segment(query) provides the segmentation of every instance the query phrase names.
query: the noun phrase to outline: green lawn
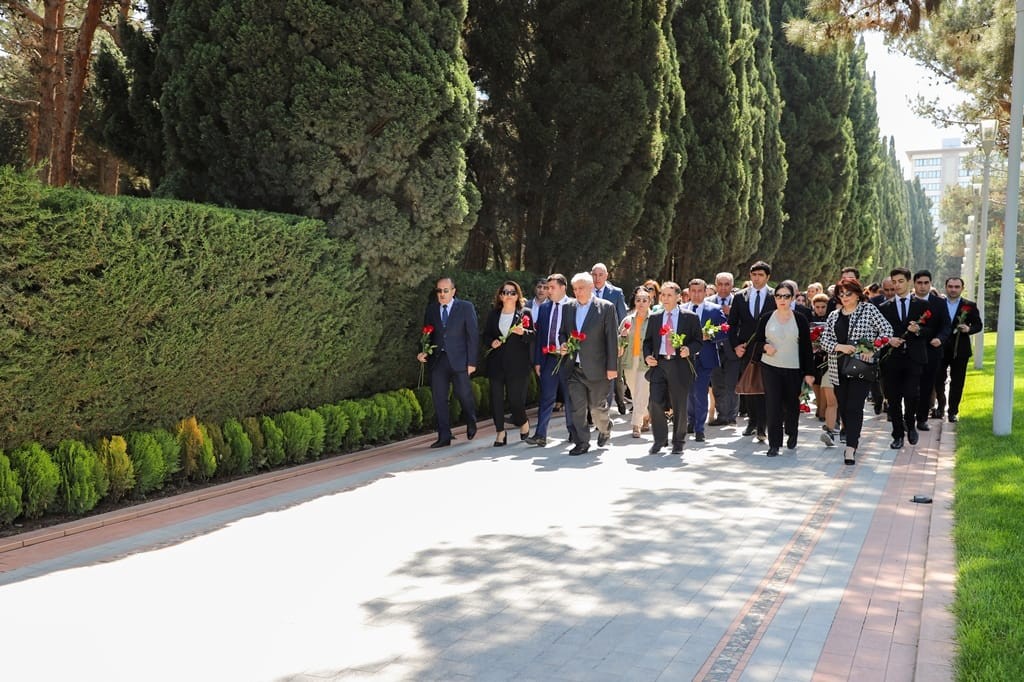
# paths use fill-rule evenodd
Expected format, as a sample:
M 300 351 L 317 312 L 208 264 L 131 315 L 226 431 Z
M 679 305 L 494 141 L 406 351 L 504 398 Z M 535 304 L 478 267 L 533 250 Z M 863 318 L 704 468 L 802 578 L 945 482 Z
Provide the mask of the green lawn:
M 958 426 L 955 474 L 955 537 L 958 571 L 954 612 L 958 622 L 959 655 L 956 664 L 956 679 L 962 681 L 989 680 L 1001 682 L 1024 679 L 1024 459 L 1024 390 L 1021 383 L 1015 383 L 1012 434 L 1006 438 L 992 435 L 992 419 L 995 334 L 987 334 L 984 369 L 976 372 L 970 364 Z M 1024 370 L 1024 333 L 1017 332 L 1015 342 L 1015 373 Z

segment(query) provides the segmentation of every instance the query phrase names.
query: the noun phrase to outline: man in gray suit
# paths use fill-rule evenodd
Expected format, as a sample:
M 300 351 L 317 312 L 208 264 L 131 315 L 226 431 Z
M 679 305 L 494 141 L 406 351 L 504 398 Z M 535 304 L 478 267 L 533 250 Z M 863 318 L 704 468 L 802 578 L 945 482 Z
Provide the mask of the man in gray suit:
M 564 307 L 559 341 L 564 345 L 575 334 L 583 336 L 578 345 L 578 351 L 564 358 L 564 362 L 572 363 L 568 383 L 572 413 L 572 422 L 577 436 L 569 455 L 582 455 L 590 449 L 590 430 L 587 423 L 588 408 L 598 432 L 597 447 L 603 447 L 610 438 L 611 427 L 607 398 L 609 382 L 618 376 L 617 359 L 617 313 L 613 304 L 594 295 L 594 281 L 590 273 L 578 273 L 571 280 L 575 298 Z

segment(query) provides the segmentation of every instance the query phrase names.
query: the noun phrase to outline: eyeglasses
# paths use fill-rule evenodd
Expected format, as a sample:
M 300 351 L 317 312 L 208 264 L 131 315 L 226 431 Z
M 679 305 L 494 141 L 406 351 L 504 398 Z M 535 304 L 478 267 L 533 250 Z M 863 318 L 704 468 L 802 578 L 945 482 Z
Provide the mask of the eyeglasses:
M 447 294 L 453 291 L 453 289 L 449 288 L 436 288 L 434 293 L 439 293 L 437 294 L 443 293 Z
M 655 288 L 651 287 L 644 287 L 644 289 L 648 292 L 653 292 Z
M 792 294 L 785 294 L 777 293 L 773 295 L 777 299 L 782 299 L 786 300 L 791 299 L 793 298 Z
M 842 290 L 838 292 L 835 293 L 839 297 L 844 297 L 854 295 L 854 292 L 846 290 Z
M 518 293 L 514 290 L 506 290 L 504 289 L 500 291 L 500 294 L 504 296 L 514 296 Z

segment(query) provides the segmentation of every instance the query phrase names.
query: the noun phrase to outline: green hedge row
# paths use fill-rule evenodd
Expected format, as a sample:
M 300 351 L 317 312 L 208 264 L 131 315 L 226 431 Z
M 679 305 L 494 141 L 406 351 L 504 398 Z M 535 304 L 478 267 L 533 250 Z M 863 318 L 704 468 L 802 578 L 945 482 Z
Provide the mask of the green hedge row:
M 352 264 L 352 248 L 328 237 L 323 223 L 298 217 L 229 210 L 184 202 L 105 197 L 78 191 L 45 188 L 27 176 L 0 167 L 0 425 L 0 447 L 10 448 L 25 442 L 55 443 L 68 438 L 95 439 L 99 434 L 170 426 L 186 414 L 204 414 L 219 422 L 232 415 L 282 411 L 302 405 L 326 403 L 380 388 L 377 359 L 382 330 L 376 314 L 378 295 L 369 296 L 364 273 Z

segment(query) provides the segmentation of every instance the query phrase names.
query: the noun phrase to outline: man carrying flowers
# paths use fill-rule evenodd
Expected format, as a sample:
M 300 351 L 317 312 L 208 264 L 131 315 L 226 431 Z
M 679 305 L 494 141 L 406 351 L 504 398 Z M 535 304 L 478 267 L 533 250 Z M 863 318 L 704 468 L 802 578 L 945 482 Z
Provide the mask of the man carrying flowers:
M 945 280 L 946 299 L 945 303 L 951 324 L 951 331 L 943 348 L 943 354 L 936 374 L 935 389 L 937 400 L 937 417 L 941 419 L 948 406 L 948 421 L 953 422 L 958 421 L 958 411 L 963 391 L 968 361 L 972 355 L 971 336 L 982 331 L 983 322 L 975 302 L 962 298 L 964 283 L 962 278 L 953 276 Z M 949 380 L 948 402 L 946 398 L 946 386 L 947 376 Z

